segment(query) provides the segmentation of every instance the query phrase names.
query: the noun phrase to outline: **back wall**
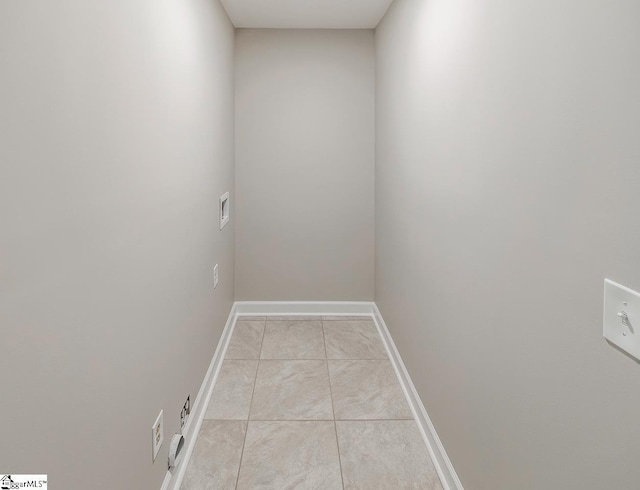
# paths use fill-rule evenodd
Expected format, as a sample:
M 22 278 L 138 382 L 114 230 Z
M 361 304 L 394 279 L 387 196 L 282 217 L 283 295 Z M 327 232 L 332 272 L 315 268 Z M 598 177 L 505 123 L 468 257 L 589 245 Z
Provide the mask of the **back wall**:
M 375 75 L 373 30 L 301 30 L 239 29 L 236 35 L 236 300 L 372 300 L 374 284 L 374 88 Z

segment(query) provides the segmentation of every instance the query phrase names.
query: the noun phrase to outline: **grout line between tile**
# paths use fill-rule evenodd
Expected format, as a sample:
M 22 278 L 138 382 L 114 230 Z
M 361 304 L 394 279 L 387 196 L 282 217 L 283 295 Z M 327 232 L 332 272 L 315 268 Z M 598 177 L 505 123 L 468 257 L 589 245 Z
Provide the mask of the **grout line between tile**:
M 329 358 L 326 360 L 331 361 L 383 361 L 390 362 L 388 358 Z
M 331 419 L 327 418 L 319 419 L 268 419 L 261 418 L 257 419 L 251 419 L 250 422 L 331 422 L 335 421 L 346 422 L 367 422 L 390 421 L 402 422 L 405 421 L 414 421 L 414 418 L 385 418 L 375 419 L 371 418 L 361 419 Z M 237 422 L 248 421 L 244 419 L 212 418 L 210 419 L 203 419 L 205 420 L 214 421 Z
M 342 486 L 343 490 L 344 490 L 345 487 L 344 482 L 344 478 L 341 460 L 341 455 L 337 431 L 337 424 L 336 420 L 333 421 L 334 425 L 334 429 L 336 437 L 336 444 L 338 453 L 338 457 L 340 469 Z
M 262 361 L 325 361 L 328 359 L 324 358 L 267 358 L 263 359 L 259 359 Z
M 297 323 L 312 322 L 318 322 L 323 321 L 319 318 L 296 319 L 295 318 L 287 319 L 282 319 L 281 317 L 276 319 L 271 318 L 271 320 L 268 316 L 266 320 L 268 322 L 293 322 Z
M 356 322 L 369 323 L 373 323 L 373 319 L 351 319 L 348 317 L 344 319 L 341 319 L 321 320 L 324 322 Z
M 334 421 L 347 422 L 367 422 L 390 421 L 402 422 L 411 421 L 415 420 L 412 418 L 396 418 L 394 419 L 390 418 L 374 419 L 370 418 L 364 419 L 264 419 L 251 419 L 250 422 L 330 422 Z M 207 419 L 210 420 L 216 420 L 239 421 L 235 419 Z
M 249 412 L 248 414 L 245 435 L 243 442 L 242 451 L 237 473 L 236 480 L 235 489 L 237 490 L 239 481 L 239 477 L 241 469 L 244 453 L 249 427 L 251 417 L 250 417 L 253 399 L 257 382 L 257 375 L 259 370 L 260 364 L 260 356 L 262 349 L 264 338 L 266 331 L 266 319 L 265 322 L 265 326 L 264 326 L 262 338 L 261 337 L 260 351 L 258 355 L 258 361 L 256 369 L 250 403 L 249 406 Z
M 334 408 L 332 391 L 330 375 L 329 370 L 327 354 L 326 345 L 326 339 L 324 331 L 324 325 L 322 324 L 321 326 L 323 338 L 323 343 L 325 354 L 325 363 L 327 372 L 330 394 L 331 403 L 332 409 L 332 419 L 335 420 L 335 412 Z
M 253 358 L 225 358 L 225 360 L 240 361 L 255 361 L 259 360 L 266 361 L 311 361 L 315 360 L 316 361 L 320 360 L 325 361 L 325 360 L 332 361 L 389 361 L 388 357 L 383 358 L 267 358 L 263 359 Z
M 326 342 L 326 338 L 324 330 L 324 320 L 322 319 L 321 321 L 323 337 L 323 341 L 325 350 L 326 363 L 331 402 L 333 419 L 335 437 L 336 442 L 336 446 L 338 454 L 338 460 L 340 469 L 341 477 L 341 482 L 343 490 L 344 490 L 344 479 L 341 461 L 341 457 L 338 439 L 337 428 L 335 417 L 335 412 L 334 405 L 331 382 L 328 359 Z

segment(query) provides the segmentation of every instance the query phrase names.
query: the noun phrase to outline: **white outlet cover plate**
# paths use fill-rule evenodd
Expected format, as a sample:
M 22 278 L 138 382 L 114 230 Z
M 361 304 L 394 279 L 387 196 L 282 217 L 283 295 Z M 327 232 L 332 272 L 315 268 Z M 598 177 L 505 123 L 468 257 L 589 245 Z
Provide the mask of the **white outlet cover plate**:
M 152 427 L 152 443 L 153 461 L 155 461 L 160 448 L 162 445 L 164 437 L 163 416 L 163 411 L 161 410 L 155 422 Z
M 606 339 L 613 344 L 636 359 L 640 361 L 640 293 L 605 278 L 604 291 L 604 311 L 603 334 Z M 627 314 L 628 321 L 626 326 L 623 319 L 622 311 Z

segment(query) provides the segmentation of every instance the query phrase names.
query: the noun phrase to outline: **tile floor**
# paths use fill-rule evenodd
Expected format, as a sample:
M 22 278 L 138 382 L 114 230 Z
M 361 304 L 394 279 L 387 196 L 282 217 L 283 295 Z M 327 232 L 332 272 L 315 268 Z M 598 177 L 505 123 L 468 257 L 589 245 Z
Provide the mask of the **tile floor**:
M 230 489 L 409 489 L 442 490 L 441 484 L 421 438 L 374 323 L 369 317 L 271 317 L 242 317 L 238 320 L 182 484 L 181 490 Z

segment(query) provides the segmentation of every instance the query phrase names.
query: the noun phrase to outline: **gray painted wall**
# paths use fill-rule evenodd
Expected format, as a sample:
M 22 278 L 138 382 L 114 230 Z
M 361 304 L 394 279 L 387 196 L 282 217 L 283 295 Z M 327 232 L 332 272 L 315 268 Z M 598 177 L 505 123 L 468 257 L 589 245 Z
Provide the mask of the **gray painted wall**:
M 236 35 L 236 300 L 372 300 L 374 268 L 374 43 L 372 31 L 315 30 L 241 30 Z
M 233 302 L 233 220 L 221 233 L 217 226 L 218 195 L 233 188 L 233 28 L 217 0 L 134 0 L 107 2 L 71 0 L 48 2 L 25 0 L 0 2 L 0 325 L 2 352 L 0 356 L 0 460 L 3 472 L 48 473 L 53 488 L 102 489 L 122 488 L 158 490 L 167 470 L 168 438 L 179 429 L 179 412 L 188 393 L 195 399 Z M 151 427 L 160 409 L 164 409 L 165 442 L 154 465 L 151 461 Z M 215 292 L 212 287 L 212 266 L 219 261 L 221 282 Z
M 376 223 L 376 300 L 466 490 L 638 489 L 640 449 L 640 366 L 608 345 L 601 336 L 603 280 L 606 276 L 640 291 L 639 185 L 640 181 L 640 3 L 634 0 L 588 1 L 396 0 L 376 32 L 377 66 Z

